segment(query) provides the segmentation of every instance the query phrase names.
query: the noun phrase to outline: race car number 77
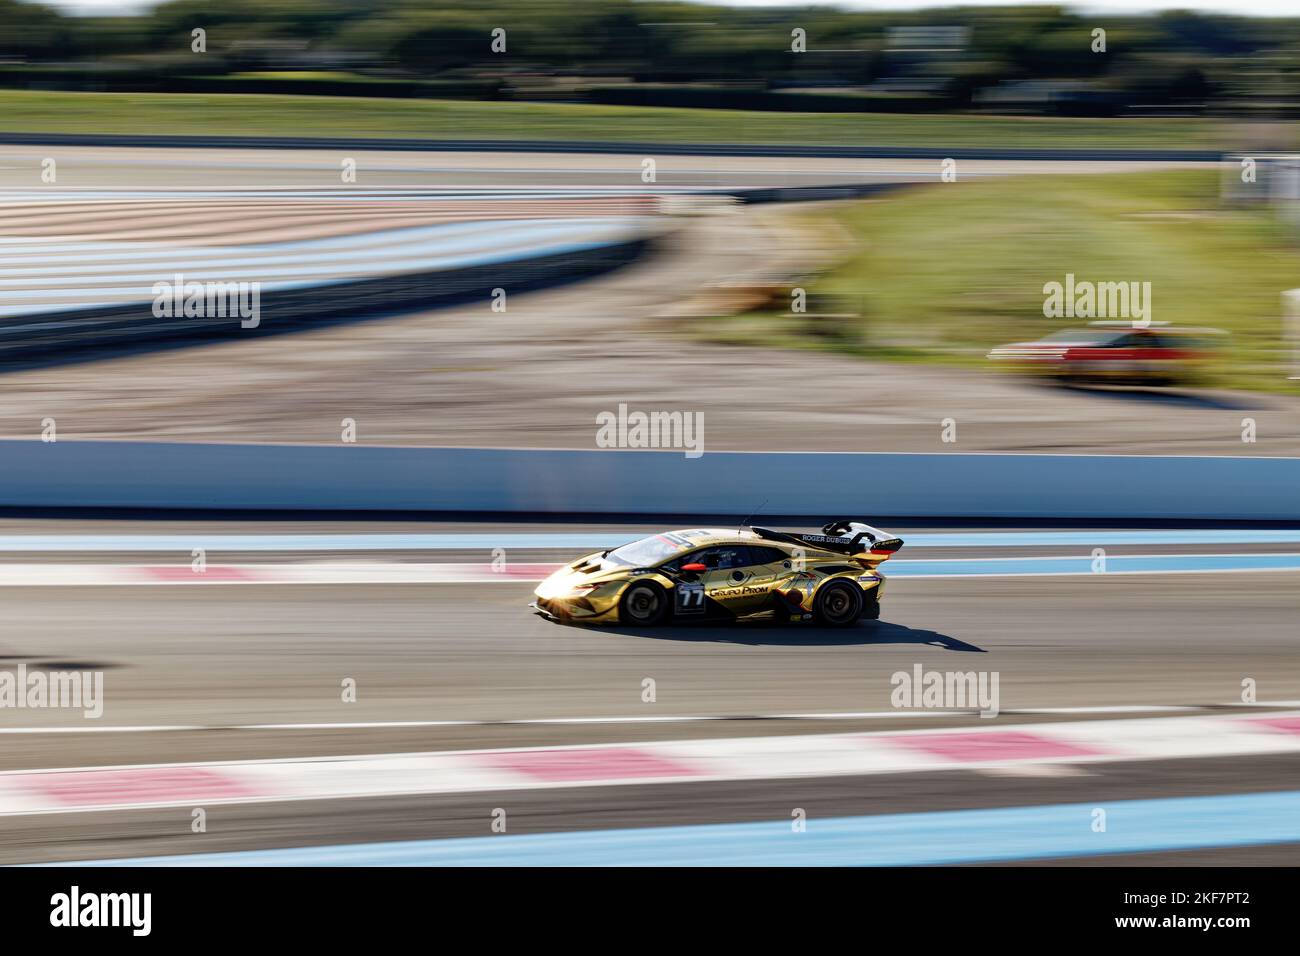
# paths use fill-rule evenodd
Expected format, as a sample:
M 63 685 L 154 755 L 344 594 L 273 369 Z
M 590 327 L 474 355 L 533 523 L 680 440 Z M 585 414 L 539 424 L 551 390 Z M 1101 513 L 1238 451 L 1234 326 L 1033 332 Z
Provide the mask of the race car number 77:
M 677 587 L 677 604 L 679 613 L 701 613 L 704 609 L 704 591 L 702 583 L 683 583 Z

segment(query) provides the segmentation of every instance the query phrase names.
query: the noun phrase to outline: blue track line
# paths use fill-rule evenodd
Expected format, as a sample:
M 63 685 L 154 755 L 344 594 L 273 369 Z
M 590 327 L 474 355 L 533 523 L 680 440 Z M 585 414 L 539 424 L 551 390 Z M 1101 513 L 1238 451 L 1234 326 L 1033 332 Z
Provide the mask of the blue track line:
M 1173 798 L 816 819 L 808 818 L 805 832 L 795 833 L 789 821 L 510 835 L 77 862 L 69 866 L 606 866 L 736 865 L 759 866 L 808 865 L 935 865 L 1169 851 L 1300 842 L 1300 791 Z M 1094 830 L 1098 810 L 1104 811 L 1105 832 Z
M 950 560 L 891 560 L 884 569 L 890 577 L 941 576 L 962 576 L 1052 574 L 1159 573 L 1182 572 L 1300 570 L 1300 554 L 1257 554 L 1179 555 L 1107 555 L 1102 565 L 1089 556 L 1035 557 L 1019 557 L 999 559 Z

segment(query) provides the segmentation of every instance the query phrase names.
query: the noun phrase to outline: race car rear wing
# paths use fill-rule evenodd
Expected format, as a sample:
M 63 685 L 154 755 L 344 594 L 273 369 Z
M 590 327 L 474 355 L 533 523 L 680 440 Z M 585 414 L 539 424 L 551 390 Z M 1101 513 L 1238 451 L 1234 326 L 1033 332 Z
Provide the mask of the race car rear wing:
M 904 542 L 899 537 L 863 522 L 851 519 L 843 519 L 831 522 L 824 526 L 821 534 L 789 533 L 754 527 L 753 531 L 761 537 L 771 540 L 778 540 L 851 555 L 873 565 L 885 560 L 900 549 Z

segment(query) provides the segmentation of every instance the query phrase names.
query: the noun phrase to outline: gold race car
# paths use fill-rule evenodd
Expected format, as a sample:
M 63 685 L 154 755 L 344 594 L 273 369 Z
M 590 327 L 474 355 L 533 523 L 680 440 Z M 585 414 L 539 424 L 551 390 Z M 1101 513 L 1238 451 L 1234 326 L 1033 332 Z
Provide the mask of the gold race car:
M 857 520 L 840 520 L 825 525 L 821 534 L 790 533 L 759 528 L 732 530 L 701 529 L 666 532 L 579 559 L 553 573 L 537 587 L 532 608 L 544 616 L 567 623 L 615 623 L 644 627 L 689 620 L 736 621 L 760 616 L 785 621 L 812 621 L 837 628 L 879 618 L 884 579 L 877 567 L 901 548 L 902 539 Z

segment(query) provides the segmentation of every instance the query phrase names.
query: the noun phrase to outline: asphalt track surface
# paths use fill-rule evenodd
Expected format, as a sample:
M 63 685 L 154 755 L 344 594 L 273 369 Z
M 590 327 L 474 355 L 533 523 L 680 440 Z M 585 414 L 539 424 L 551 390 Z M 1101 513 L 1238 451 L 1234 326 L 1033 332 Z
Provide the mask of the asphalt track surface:
M 619 188 L 644 192 L 675 188 L 706 189 L 938 180 L 949 153 L 920 150 L 913 156 L 857 157 L 849 155 L 715 154 L 674 155 L 668 152 L 627 153 L 518 151 L 413 151 L 397 148 L 362 153 L 357 161 L 357 186 L 419 185 L 424 186 L 507 185 L 519 188 L 540 187 Z M 341 185 L 341 160 L 351 155 L 347 147 L 310 149 L 112 147 L 72 145 L 5 145 L 0 137 L 0 188 L 30 191 L 36 196 L 49 189 L 41 182 L 42 161 L 50 156 L 58 161 L 58 187 L 83 189 L 214 188 L 254 188 Z M 1028 173 L 1112 172 L 1175 167 L 1215 167 L 1217 160 L 1204 154 L 1101 154 L 1078 158 L 1036 159 L 1029 155 L 975 157 L 963 160 L 959 175 L 976 177 Z M 642 158 L 657 158 L 656 178 L 649 189 L 642 177 Z
M 0 770 L 411 752 L 987 725 L 970 714 L 812 720 L 773 719 L 774 714 L 889 712 L 892 673 L 913 668 L 997 671 L 1001 676 L 1001 728 L 1029 721 L 1106 720 L 1115 713 L 1161 716 L 1160 707 L 1190 707 L 1202 713 L 1240 713 L 1241 680 L 1256 678 L 1260 702 L 1300 701 L 1296 624 L 1300 611 L 1296 571 L 1219 574 L 1156 574 L 891 580 L 882 622 L 846 632 L 767 624 L 634 630 L 561 627 L 528 613 L 531 583 L 434 585 L 1 588 L 0 667 L 103 669 L 108 703 L 102 720 L 83 722 L 58 711 L 0 711 Z M 492 808 L 507 807 L 515 834 L 788 820 L 791 806 L 806 808 L 810 819 L 875 814 L 1270 792 L 1291 788 L 1299 765 L 1293 754 L 1093 765 L 1039 773 L 979 771 L 391 797 L 215 807 L 206 835 L 191 834 L 187 808 L 0 817 L 0 862 L 119 858 L 487 835 Z M 9 519 L 0 528 L 9 534 L 126 533 L 356 532 L 578 532 L 585 526 L 553 523 L 527 527 L 434 523 L 155 522 Z M 1089 857 L 1084 862 L 1187 862 L 1296 863 L 1294 845 Z M 1043 556 L 1072 548 L 1010 545 L 993 548 L 917 548 L 910 557 Z M 1112 546 L 1111 553 L 1261 552 L 1282 544 Z M 138 732 L 28 733 L 33 728 L 84 724 L 204 727 Z M 484 552 L 451 550 L 380 555 L 385 560 L 483 560 Z M 209 555 L 209 560 L 316 560 L 356 555 L 320 553 Z M 161 560 L 157 554 L 56 554 L 77 561 Z M 358 702 L 341 704 L 338 689 L 344 676 L 357 680 Z M 585 525 L 590 533 L 639 533 L 645 525 Z M 383 727 L 388 721 L 467 721 L 453 726 Z M 731 716 L 725 721 L 646 721 L 647 717 Z M 614 717 L 615 723 L 510 723 Z M 653 705 L 640 699 L 646 676 L 658 684 Z M 569 557 L 554 550 L 530 552 L 521 561 Z M 902 535 L 964 530 L 899 526 Z M 312 724 L 302 729 L 249 729 L 258 724 Z

